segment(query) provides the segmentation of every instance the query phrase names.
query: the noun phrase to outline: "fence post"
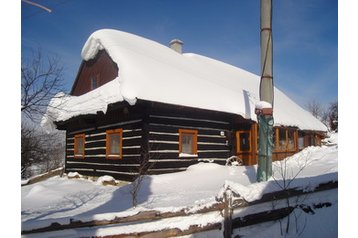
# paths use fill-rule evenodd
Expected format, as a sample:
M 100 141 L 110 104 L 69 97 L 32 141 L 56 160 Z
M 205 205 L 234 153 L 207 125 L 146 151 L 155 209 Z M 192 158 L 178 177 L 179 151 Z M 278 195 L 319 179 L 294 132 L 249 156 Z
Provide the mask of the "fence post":
M 232 191 L 228 189 L 224 192 L 224 232 L 224 238 L 231 238 L 232 232 L 232 211 L 233 213 L 232 204 Z

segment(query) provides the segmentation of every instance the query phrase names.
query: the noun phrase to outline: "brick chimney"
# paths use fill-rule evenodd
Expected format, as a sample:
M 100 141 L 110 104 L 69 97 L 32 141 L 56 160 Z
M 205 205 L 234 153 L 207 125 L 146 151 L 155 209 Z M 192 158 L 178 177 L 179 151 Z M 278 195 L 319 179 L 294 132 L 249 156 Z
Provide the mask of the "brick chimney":
M 182 54 L 182 47 L 184 43 L 181 40 L 177 39 L 173 39 L 169 44 L 170 48 L 179 53 Z

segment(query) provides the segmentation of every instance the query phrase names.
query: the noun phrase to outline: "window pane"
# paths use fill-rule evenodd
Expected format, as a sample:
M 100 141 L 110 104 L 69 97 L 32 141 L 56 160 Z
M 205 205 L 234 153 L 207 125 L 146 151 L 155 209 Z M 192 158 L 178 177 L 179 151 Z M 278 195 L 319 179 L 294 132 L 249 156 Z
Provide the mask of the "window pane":
M 120 134 L 110 134 L 109 137 L 109 150 L 111 155 L 120 155 L 120 146 L 121 148 L 120 141 Z
M 83 155 L 84 153 L 84 138 L 82 137 L 77 137 L 75 138 L 76 142 L 75 155 Z
M 189 154 L 193 154 L 193 136 L 192 134 L 182 133 L 181 136 L 181 153 Z
M 250 133 L 240 133 L 240 151 L 250 151 Z
M 98 83 L 97 76 L 92 76 L 91 79 L 91 85 L 92 89 L 94 89 L 98 87 Z
M 300 149 L 300 150 L 304 148 L 304 137 L 299 137 L 298 140 L 298 149 Z
M 294 130 L 288 130 L 288 150 L 293 150 L 295 149 L 294 138 Z
M 286 130 L 284 129 L 279 129 L 279 148 L 277 149 L 282 150 L 286 150 L 287 147 L 286 142 L 287 144 L 286 139 Z

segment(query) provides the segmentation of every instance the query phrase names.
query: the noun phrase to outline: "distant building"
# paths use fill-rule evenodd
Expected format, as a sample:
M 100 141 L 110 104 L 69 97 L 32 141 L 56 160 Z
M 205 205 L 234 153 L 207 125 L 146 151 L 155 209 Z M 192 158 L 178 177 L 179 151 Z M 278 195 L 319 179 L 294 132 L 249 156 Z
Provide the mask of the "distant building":
M 260 100 L 258 94 L 260 77 L 241 69 L 214 59 L 191 53 L 182 53 L 183 42 L 173 39 L 171 48 L 141 37 L 120 31 L 104 29 L 94 32 L 84 45 L 82 52 L 83 60 L 72 88 L 71 95 L 58 99 L 53 99 L 43 123 L 48 126 L 54 126 L 60 130 L 66 130 L 66 172 L 75 171 L 83 174 L 99 176 L 106 174 L 111 175 L 118 179 L 131 180 L 138 175 L 138 168 L 145 164 L 146 174 L 157 174 L 181 171 L 198 162 L 210 162 L 225 164 L 228 157 L 236 156 L 242 160 L 244 165 L 252 165 L 257 163 L 257 150 L 258 132 L 255 110 L 255 103 Z M 273 160 L 281 159 L 297 152 L 310 145 L 318 145 L 327 130 L 326 126 L 291 100 L 282 92 L 275 88 L 274 111 L 274 143 Z

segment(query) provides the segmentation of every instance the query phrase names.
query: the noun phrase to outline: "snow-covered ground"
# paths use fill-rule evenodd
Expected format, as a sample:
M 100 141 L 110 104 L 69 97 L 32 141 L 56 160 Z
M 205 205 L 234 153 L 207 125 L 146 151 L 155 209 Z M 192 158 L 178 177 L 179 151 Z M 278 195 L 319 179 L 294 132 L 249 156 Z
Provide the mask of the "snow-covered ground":
M 84 179 L 69 179 L 65 177 L 54 177 L 42 182 L 22 187 L 22 206 L 21 210 L 22 230 L 26 230 L 46 226 L 54 222 L 65 224 L 71 219 L 86 221 L 93 220 L 112 219 L 116 216 L 131 215 L 143 210 L 178 211 L 183 208 L 190 207 L 194 209 L 212 204 L 224 185 L 229 186 L 248 201 L 259 199 L 265 193 L 280 190 L 280 187 L 289 184 L 290 187 L 300 187 L 310 190 L 323 181 L 338 181 L 338 145 L 317 147 L 309 147 L 297 154 L 282 161 L 273 163 L 273 178 L 266 182 L 256 183 L 256 166 L 223 166 L 211 163 L 201 163 L 189 167 L 186 171 L 170 174 L 146 176 L 142 183 L 138 198 L 138 207 L 132 207 L 132 201 L 130 193 L 131 185 L 129 184 L 122 187 L 112 186 L 104 186 L 99 183 Z M 338 225 L 337 205 L 338 201 L 337 189 L 323 194 L 323 198 L 328 198 L 332 205 L 328 208 L 322 208 L 313 215 L 305 213 L 300 217 L 308 222 L 303 233 L 304 237 L 311 237 L 310 228 L 311 224 L 328 229 L 333 238 L 337 235 Z M 260 238 L 265 231 L 269 231 L 270 237 L 277 237 L 278 233 L 279 223 L 272 222 L 250 228 L 240 229 L 239 233 L 252 237 L 253 232 Z M 99 233 L 99 229 L 86 230 L 86 235 L 110 234 L 112 232 L 120 232 L 124 229 L 128 230 L 132 226 L 117 226 L 116 230 Z M 217 213 L 203 219 L 203 223 L 219 219 Z M 215 232 L 209 232 L 204 234 L 191 237 L 216 237 Z M 312 202 L 323 201 L 318 197 L 312 196 Z M 61 232 L 59 236 L 63 235 L 71 237 L 76 235 Z M 190 222 L 182 220 L 187 226 Z M 195 218 L 200 223 L 200 216 Z M 320 221 L 324 221 L 326 225 L 322 225 Z M 179 223 L 174 218 L 173 223 Z

